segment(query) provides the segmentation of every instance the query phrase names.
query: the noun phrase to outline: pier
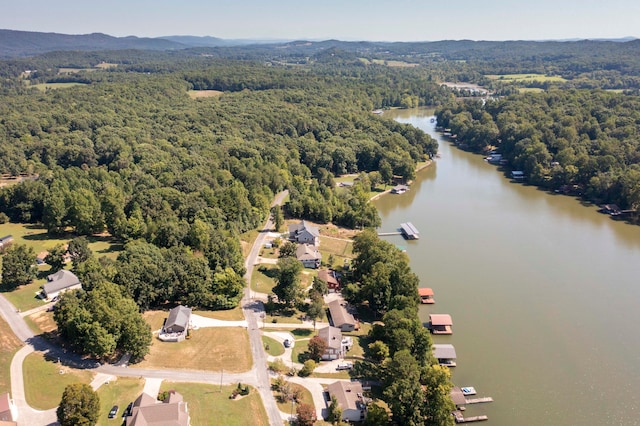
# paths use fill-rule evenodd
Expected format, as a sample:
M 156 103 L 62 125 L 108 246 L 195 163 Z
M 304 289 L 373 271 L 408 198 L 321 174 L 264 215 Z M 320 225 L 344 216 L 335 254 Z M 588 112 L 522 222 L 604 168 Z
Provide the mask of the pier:
M 466 404 L 473 404 L 484 403 L 493 402 L 493 401 L 492 397 L 482 397 L 478 398 L 466 398 Z
M 468 423 L 482 421 L 487 421 L 489 416 L 483 415 L 467 417 L 464 417 L 461 411 L 457 410 L 452 413 L 455 419 L 456 424 L 457 423 Z

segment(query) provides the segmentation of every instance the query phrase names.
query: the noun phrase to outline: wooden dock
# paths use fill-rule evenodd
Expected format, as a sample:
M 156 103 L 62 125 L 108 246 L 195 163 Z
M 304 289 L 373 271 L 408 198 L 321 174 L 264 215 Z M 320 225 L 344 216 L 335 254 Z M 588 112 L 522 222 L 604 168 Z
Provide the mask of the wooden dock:
M 468 423 L 482 421 L 487 421 L 489 416 L 483 415 L 467 417 L 464 417 L 461 411 L 457 410 L 452 413 L 454 416 L 456 424 L 457 423 Z
M 376 235 L 381 236 L 389 236 L 398 235 L 402 235 L 402 232 L 398 231 L 393 231 L 395 232 L 381 232 Z
M 466 402 L 466 404 L 471 404 L 486 403 L 493 402 L 493 401 L 492 397 L 480 397 L 478 398 L 465 398 Z

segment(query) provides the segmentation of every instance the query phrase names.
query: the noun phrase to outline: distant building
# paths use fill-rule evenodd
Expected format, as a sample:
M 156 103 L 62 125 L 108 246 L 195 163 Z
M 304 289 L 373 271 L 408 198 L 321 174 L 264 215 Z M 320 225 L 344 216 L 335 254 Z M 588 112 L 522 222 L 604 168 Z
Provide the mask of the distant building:
M 43 286 L 42 293 L 45 299 L 50 300 L 67 291 L 77 289 L 81 289 L 82 285 L 77 276 L 70 271 L 64 269 L 48 276 L 47 277 L 47 282 Z
M 318 228 L 314 226 L 309 225 L 306 221 L 302 220 L 300 224 L 293 224 L 289 225 L 289 239 L 300 244 L 309 244 L 317 246 L 319 245 L 319 240 L 320 234 Z
M 172 390 L 165 401 L 160 403 L 153 397 L 143 392 L 133 404 L 131 415 L 126 418 L 126 426 L 189 426 L 190 424 L 187 402 L 183 401 L 182 395 Z
M 327 391 L 330 396 L 335 396 L 339 407 L 342 411 L 342 420 L 352 422 L 360 422 L 364 421 L 366 414 L 366 400 L 363 394 L 362 384 L 357 381 L 350 382 L 348 381 L 338 381 L 327 385 Z
M 409 189 L 410 188 L 406 185 L 402 185 L 402 184 L 394 187 L 391 191 L 392 194 L 402 194 L 408 191 Z

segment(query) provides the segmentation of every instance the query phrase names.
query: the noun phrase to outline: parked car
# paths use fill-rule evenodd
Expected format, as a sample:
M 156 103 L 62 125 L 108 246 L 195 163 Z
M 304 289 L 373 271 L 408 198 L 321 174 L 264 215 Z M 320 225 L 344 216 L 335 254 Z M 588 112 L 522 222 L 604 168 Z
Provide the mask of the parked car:
M 353 363 L 349 362 L 345 362 L 343 363 L 339 363 L 336 368 L 336 370 L 351 370 L 353 367 Z
M 291 341 L 289 339 L 285 339 L 283 343 L 284 347 L 286 348 L 290 348 L 291 346 Z
M 123 412 L 123 417 L 126 417 L 131 416 L 132 412 L 133 401 L 132 403 L 131 401 Z
M 108 417 L 109 419 L 113 419 L 116 415 L 119 407 L 116 405 L 114 405 L 109 412 Z

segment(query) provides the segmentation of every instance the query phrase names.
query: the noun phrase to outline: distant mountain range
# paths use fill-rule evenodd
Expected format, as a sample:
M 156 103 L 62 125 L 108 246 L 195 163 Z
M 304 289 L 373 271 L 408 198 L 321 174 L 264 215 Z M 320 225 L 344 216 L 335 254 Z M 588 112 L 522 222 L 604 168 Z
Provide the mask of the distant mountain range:
M 179 50 L 197 47 L 201 48 L 224 47 L 265 44 L 286 44 L 288 49 L 312 45 L 317 48 L 348 46 L 352 49 L 369 49 L 374 46 L 379 47 L 404 44 L 407 46 L 425 44 L 413 42 L 403 43 L 379 42 L 343 42 L 336 40 L 328 40 L 320 42 L 281 40 L 224 39 L 208 36 L 173 35 L 156 38 L 148 38 L 132 36 L 124 37 L 116 37 L 100 33 L 77 35 L 35 32 L 0 29 L 0 58 L 12 58 L 32 56 L 55 51 L 94 51 L 131 49 L 146 50 Z M 470 43 L 477 46 L 497 44 L 501 42 L 472 42 L 468 39 L 456 44 L 463 45 Z M 594 41 L 610 41 L 623 42 L 635 40 L 634 36 L 615 39 L 590 39 Z M 429 42 L 432 46 L 450 42 Z M 558 40 L 559 41 L 579 41 L 573 40 Z

